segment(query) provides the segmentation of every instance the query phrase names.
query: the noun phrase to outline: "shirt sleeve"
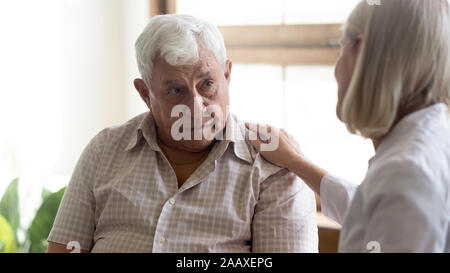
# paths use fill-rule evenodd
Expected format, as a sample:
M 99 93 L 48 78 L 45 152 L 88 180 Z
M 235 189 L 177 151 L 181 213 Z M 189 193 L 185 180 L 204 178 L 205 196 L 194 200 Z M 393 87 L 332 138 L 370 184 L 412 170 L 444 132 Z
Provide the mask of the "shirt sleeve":
M 255 210 L 252 226 L 252 252 L 259 253 L 280 253 L 303 252 L 318 252 L 318 238 L 316 218 L 316 206 L 315 197 L 313 193 L 298 177 L 284 169 L 273 175 L 261 183 L 260 195 Z
M 320 187 L 320 196 L 322 213 L 326 216 L 333 220 L 342 225 L 345 214 L 352 200 L 358 186 L 358 185 L 350 182 L 331 174 L 326 174 L 322 179 Z
M 88 251 L 92 248 L 93 240 L 93 235 L 95 228 L 95 201 L 93 193 L 93 184 L 96 174 L 97 166 L 99 163 L 100 154 L 102 151 L 101 147 L 103 131 L 92 139 L 83 152 L 76 166 L 73 174 L 65 192 L 48 238 L 48 241 L 66 245 L 70 242 L 78 242 L 82 250 Z

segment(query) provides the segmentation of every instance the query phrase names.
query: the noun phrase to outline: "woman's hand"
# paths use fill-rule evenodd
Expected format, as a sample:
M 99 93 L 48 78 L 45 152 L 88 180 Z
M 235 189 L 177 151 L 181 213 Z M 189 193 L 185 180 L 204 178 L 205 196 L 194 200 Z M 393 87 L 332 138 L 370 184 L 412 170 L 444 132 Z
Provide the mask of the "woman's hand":
M 320 196 L 320 187 L 322 178 L 328 173 L 305 158 L 300 149 L 297 141 L 283 129 L 278 129 L 274 127 L 269 127 L 265 125 L 246 123 L 246 127 L 257 136 L 256 140 L 249 139 L 252 144 L 260 153 L 265 159 L 280 167 L 288 169 L 302 179 L 316 194 Z M 265 151 L 260 147 L 264 144 L 271 143 L 278 136 L 278 145 L 271 151 Z M 261 130 L 262 126 L 266 126 L 265 130 Z M 268 132 L 268 135 L 264 133 L 260 131 Z
M 293 168 L 293 164 L 300 159 L 304 157 L 300 149 L 298 142 L 288 133 L 284 129 L 280 129 L 266 125 L 264 125 L 253 123 L 245 123 L 246 127 L 257 136 L 256 140 L 249 139 L 251 143 L 260 154 L 267 160 L 280 167 L 289 169 Z M 273 138 L 278 138 L 278 147 L 274 147 L 274 151 L 265 151 L 261 149 L 261 145 L 270 143 L 275 139 Z M 270 136 L 268 136 L 261 132 L 268 132 Z M 265 130 L 261 130 L 262 127 Z M 274 144 L 277 144 L 276 140 Z

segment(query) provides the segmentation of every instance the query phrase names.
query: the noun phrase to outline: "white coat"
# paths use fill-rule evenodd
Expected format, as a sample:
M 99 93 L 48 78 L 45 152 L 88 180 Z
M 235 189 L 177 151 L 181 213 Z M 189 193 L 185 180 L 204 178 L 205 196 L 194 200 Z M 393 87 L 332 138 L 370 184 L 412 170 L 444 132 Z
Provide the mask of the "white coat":
M 353 184 L 328 173 L 322 180 L 320 190 L 322 210 L 324 214 L 342 225 L 339 243 L 339 252 L 450 252 L 450 130 L 448 120 L 448 109 L 445 104 L 439 103 L 408 115 L 400 121 L 384 139 L 377 149 L 376 154 L 370 161 L 367 173 L 361 185 Z

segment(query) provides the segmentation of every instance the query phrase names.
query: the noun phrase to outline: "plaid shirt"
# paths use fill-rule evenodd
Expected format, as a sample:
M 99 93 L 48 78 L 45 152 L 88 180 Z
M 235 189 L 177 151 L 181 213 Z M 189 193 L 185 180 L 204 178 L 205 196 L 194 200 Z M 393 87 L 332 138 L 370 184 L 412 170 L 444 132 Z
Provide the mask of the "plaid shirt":
M 123 125 L 104 129 L 86 147 L 76 167 L 57 214 L 48 241 L 67 245 L 71 241 L 78 241 L 82 249 L 96 252 L 318 252 L 318 242 L 314 193 L 296 176 L 267 162 L 244 140 L 245 130 L 244 124 L 231 115 L 227 122 L 226 133 L 230 137 L 216 141 L 207 158 L 180 188 L 173 170 L 157 143 L 155 122 L 150 112 L 139 115 Z

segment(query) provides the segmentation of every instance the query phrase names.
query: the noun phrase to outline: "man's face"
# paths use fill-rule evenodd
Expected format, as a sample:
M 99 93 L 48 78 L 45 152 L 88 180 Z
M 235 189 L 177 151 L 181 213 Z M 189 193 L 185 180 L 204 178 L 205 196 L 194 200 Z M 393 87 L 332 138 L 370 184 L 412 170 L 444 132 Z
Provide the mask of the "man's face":
M 136 87 L 151 111 L 157 126 L 158 136 L 165 144 L 185 151 L 194 152 L 204 151 L 215 141 L 204 134 L 207 130 L 210 134 L 224 130 L 227 118 L 227 110 L 229 103 L 229 85 L 232 63 L 227 60 L 225 71 L 212 52 L 204 48 L 199 47 L 199 62 L 193 65 L 172 66 L 160 57 L 154 60 L 151 86 L 151 90 L 143 90 L 142 83 L 135 82 Z M 183 139 L 179 140 L 174 135 L 174 131 L 178 133 L 183 132 L 184 136 L 189 135 L 190 140 Z M 184 122 L 188 122 L 191 128 L 179 124 L 182 116 Z M 182 105 L 186 111 L 182 114 L 175 110 Z M 212 128 L 208 127 L 207 122 L 215 120 Z M 213 114 L 211 109 L 215 109 Z

